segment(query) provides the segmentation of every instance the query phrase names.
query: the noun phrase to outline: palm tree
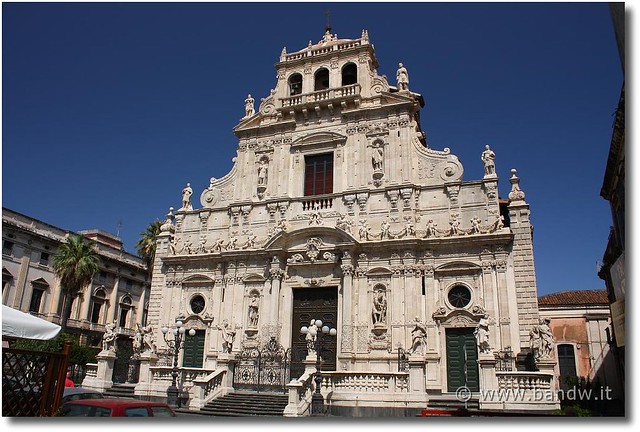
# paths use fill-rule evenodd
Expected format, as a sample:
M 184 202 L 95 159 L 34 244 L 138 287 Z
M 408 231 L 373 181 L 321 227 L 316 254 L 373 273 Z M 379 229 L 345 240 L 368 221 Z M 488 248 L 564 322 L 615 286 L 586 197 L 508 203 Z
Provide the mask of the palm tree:
M 77 235 L 71 235 L 66 242 L 61 245 L 53 259 L 53 264 L 54 272 L 61 282 L 61 288 L 64 295 L 63 312 L 61 324 L 62 332 L 66 329 L 68 320 L 70 316 L 73 302 L 78 295 L 82 293 L 85 287 L 90 284 L 99 267 L 100 258 L 95 248 L 95 243 Z
M 147 265 L 149 280 L 151 280 L 151 278 L 155 256 L 157 238 L 160 233 L 160 228 L 163 223 L 157 220 L 149 225 L 145 231 L 140 233 L 140 238 L 136 244 L 137 252 L 145 261 Z

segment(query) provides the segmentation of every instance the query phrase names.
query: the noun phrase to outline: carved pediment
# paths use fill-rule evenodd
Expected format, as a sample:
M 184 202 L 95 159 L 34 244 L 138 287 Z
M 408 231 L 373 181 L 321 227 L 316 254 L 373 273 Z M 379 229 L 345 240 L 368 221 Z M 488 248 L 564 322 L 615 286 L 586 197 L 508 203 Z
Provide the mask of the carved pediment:
M 435 269 L 436 274 L 471 274 L 480 273 L 482 270 L 482 268 L 476 264 L 469 262 L 454 262 L 446 264 Z
M 333 132 L 319 132 L 306 135 L 297 139 L 291 143 L 291 148 L 294 149 L 301 147 L 311 147 L 334 148 L 345 143 L 347 137 Z

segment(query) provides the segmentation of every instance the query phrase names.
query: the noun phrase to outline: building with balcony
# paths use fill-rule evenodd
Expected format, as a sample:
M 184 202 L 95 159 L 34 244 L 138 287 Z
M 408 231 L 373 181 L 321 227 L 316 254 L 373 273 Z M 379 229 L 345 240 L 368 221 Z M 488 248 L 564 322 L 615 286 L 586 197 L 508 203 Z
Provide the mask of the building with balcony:
M 461 161 L 447 149 L 431 148 L 419 121 L 425 99 L 410 86 L 406 70 L 400 63 L 395 84 L 377 73 L 378 61 L 366 30 L 356 39 L 339 39 L 327 30 L 321 40 L 293 53 L 283 49 L 276 65 L 277 82 L 255 110 L 252 97 L 246 99 L 246 115 L 234 129 L 239 145 L 232 170 L 220 178 L 216 172 L 198 196 L 187 183 L 180 208 L 170 209 L 158 239 L 149 304 L 149 324 L 157 331 L 158 352 L 168 350 L 158 329 L 179 320 L 194 331 L 180 353 L 181 385 L 190 392 L 189 409 L 198 409 L 213 399 L 238 389 L 277 385 L 290 395 L 285 415 L 307 415 L 314 385 L 315 357 L 301 328 L 316 318 L 337 329 L 337 337 L 323 336 L 321 390 L 335 415 L 362 413 L 373 416 L 391 410 L 422 409 L 439 400 L 460 404 L 459 389 L 471 391 L 469 400 L 481 409 L 548 410 L 558 408 L 551 355 L 546 350 L 531 351 L 532 332 L 540 331 L 530 209 L 515 169 L 504 173 L 510 185 L 509 199 L 499 199 L 498 172 L 490 146 L 480 145 L 476 157 L 485 170 L 483 178 L 465 181 Z M 500 388 L 547 392 L 549 397 L 538 401 L 478 400 L 478 391 Z M 167 371 L 152 366 L 141 396 L 162 396 L 169 382 Z M 266 370 L 264 354 L 274 347 L 282 350 L 280 368 Z
M 2 303 L 15 309 L 30 313 L 55 323 L 60 323 L 63 304 L 63 293 L 52 266 L 52 261 L 59 247 L 71 235 L 82 235 L 95 241 L 97 251 L 100 257 L 99 270 L 94 277 L 92 284 L 74 301 L 67 331 L 80 335 L 82 343 L 99 348 L 106 324 L 115 322 L 121 345 L 130 347 L 136 323 L 145 324 L 150 289 L 146 265 L 142 259 L 123 250 L 121 240 L 114 235 L 98 230 L 81 231 L 76 233 L 56 227 L 3 207 L 2 212 L 2 237 L 3 243 L 2 266 Z

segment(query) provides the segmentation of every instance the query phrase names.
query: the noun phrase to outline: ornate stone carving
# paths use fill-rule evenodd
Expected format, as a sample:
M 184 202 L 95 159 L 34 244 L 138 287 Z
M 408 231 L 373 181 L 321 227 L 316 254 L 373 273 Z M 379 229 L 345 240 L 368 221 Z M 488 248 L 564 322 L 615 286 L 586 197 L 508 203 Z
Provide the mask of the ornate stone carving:
M 511 171 L 512 177 L 511 175 L 510 181 L 512 188 L 509 194 L 509 199 L 512 201 L 523 201 L 525 197 L 524 192 L 520 189 L 519 184 L 519 177 L 517 177 L 517 173 L 516 169 L 512 169 Z

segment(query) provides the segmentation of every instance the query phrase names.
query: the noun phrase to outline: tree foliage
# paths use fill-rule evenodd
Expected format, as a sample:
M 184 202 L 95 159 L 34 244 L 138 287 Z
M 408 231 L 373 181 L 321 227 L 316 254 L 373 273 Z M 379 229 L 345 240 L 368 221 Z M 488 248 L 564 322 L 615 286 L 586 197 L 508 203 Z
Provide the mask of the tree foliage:
M 64 295 L 64 303 L 61 325 L 63 332 L 66 328 L 72 305 L 74 300 L 91 282 L 99 267 L 100 258 L 95 248 L 95 243 L 77 235 L 73 235 L 68 238 L 66 242 L 61 244 L 56 254 L 53 258 L 53 268 L 56 275 L 60 280 L 61 284 L 61 288 Z
M 136 244 L 138 255 L 143 258 L 147 265 L 149 275 L 151 275 L 153 263 L 155 257 L 157 237 L 160 233 L 160 228 L 162 224 L 160 221 L 156 220 L 149 225 L 146 230 L 140 233 L 140 238 Z
M 64 344 L 67 340 L 72 342 L 69 358 L 69 363 L 76 365 L 83 365 L 96 362 L 96 349 L 89 347 L 80 345 L 78 336 L 64 332 L 60 332 L 55 338 L 48 340 L 42 340 L 20 339 L 13 343 L 11 347 L 22 349 L 58 353 L 62 352 Z

